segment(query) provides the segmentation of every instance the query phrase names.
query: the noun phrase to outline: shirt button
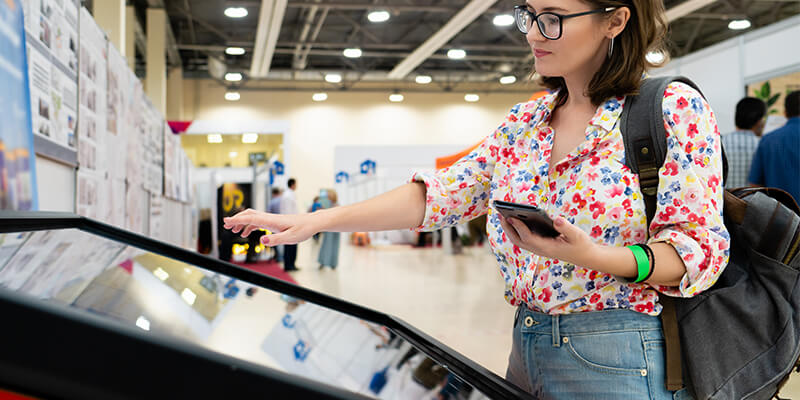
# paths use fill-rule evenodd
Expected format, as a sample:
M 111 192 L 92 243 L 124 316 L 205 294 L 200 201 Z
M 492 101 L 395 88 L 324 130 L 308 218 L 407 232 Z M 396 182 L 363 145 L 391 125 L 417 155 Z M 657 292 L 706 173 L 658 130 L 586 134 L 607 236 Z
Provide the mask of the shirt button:
M 533 326 L 535 321 L 534 321 L 532 317 L 528 316 L 524 319 L 524 323 L 526 327 L 530 327 Z

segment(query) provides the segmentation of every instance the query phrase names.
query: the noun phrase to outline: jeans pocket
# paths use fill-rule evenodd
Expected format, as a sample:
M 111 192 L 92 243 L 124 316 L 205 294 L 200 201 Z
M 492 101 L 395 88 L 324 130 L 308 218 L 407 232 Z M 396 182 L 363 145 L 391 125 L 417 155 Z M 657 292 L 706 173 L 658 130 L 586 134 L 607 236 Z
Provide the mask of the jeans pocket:
M 646 376 L 647 372 L 647 367 L 641 334 L 637 331 L 622 331 L 618 332 L 600 333 L 569 336 L 565 335 L 563 342 L 572 357 L 589 369 L 599 372 L 617 375 Z

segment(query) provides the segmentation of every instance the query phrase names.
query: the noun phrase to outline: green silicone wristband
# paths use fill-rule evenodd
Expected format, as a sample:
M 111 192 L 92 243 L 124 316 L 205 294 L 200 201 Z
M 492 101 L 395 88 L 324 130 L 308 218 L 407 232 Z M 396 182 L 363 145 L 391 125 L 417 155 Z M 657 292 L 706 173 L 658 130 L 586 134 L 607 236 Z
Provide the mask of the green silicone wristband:
M 637 263 L 638 276 L 634 283 L 640 283 L 646 279 L 650 269 L 649 260 L 646 253 L 644 249 L 637 245 L 630 246 L 626 246 L 633 252 L 633 254 Z

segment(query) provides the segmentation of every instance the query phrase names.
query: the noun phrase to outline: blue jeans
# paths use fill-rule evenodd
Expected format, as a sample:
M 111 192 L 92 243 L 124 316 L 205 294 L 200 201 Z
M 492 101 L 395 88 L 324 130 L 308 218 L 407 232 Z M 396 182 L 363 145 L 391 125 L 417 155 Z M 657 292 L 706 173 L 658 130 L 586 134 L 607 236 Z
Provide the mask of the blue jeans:
M 643 400 L 691 399 L 685 389 L 675 392 L 668 391 L 665 386 L 665 365 L 664 344 L 660 318 L 628 310 L 613 310 L 562 315 L 548 315 L 532 311 L 521 306 L 517 312 L 513 334 L 513 345 L 506 378 L 539 399 Z

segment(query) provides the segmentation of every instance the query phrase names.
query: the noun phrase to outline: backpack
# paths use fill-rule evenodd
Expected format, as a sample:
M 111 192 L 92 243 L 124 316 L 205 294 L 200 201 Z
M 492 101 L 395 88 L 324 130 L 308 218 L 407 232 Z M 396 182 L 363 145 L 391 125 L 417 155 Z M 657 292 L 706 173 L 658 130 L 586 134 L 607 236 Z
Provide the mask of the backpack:
M 730 262 L 711 289 L 690 298 L 659 297 L 664 310 L 661 315 L 665 341 L 667 389 L 675 391 L 685 386 L 695 399 L 768 399 L 775 397 L 793 369 L 799 367 L 800 345 L 800 254 L 800 209 L 790 195 L 778 189 L 766 188 L 742 188 L 724 191 L 723 220 L 731 236 Z M 638 96 L 627 96 L 620 122 L 625 149 L 625 165 L 640 176 L 640 184 L 646 206 L 648 227 L 655 213 L 659 171 L 666 157 L 666 136 L 662 108 L 663 94 L 668 84 L 674 81 L 682 82 L 699 90 L 695 84 L 685 77 L 648 78 L 643 82 Z M 727 161 L 723 152 L 723 164 L 727 170 Z

